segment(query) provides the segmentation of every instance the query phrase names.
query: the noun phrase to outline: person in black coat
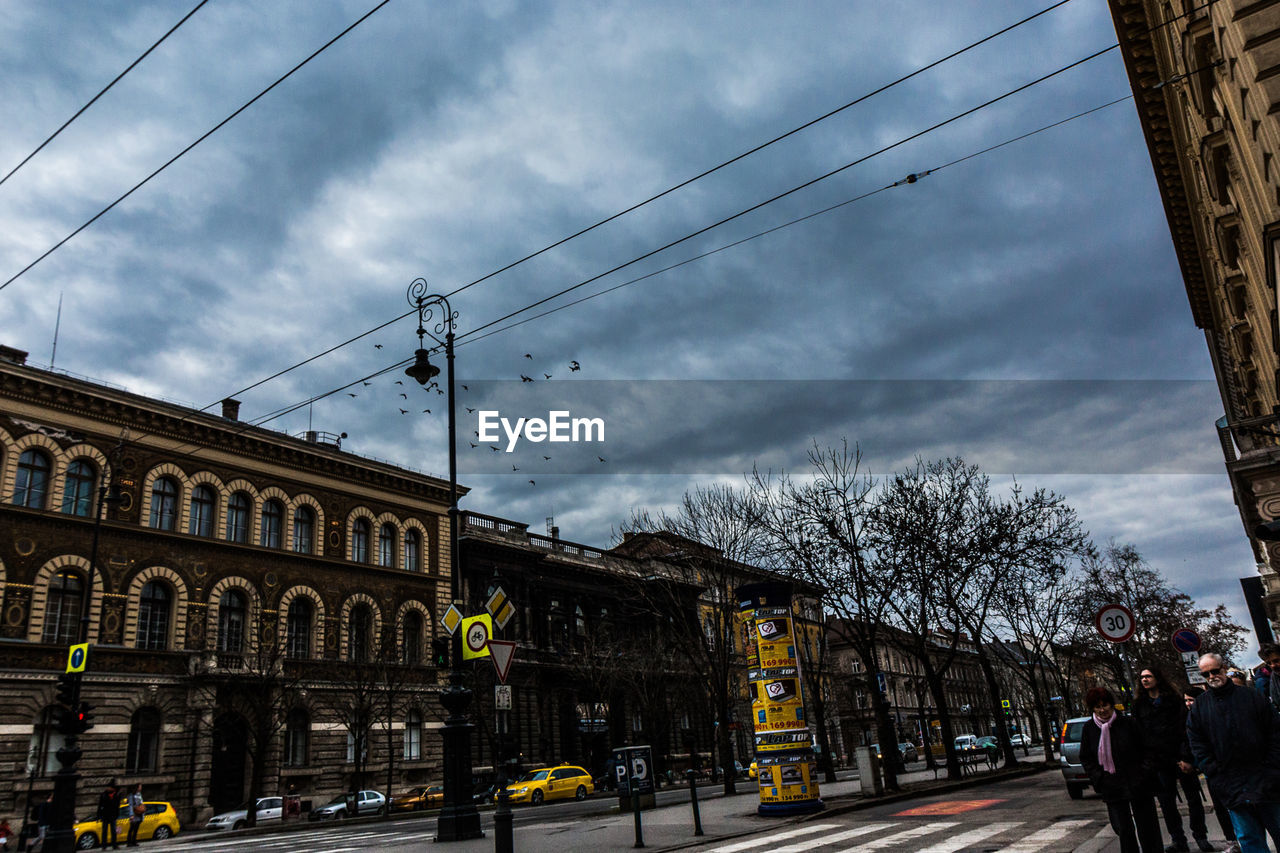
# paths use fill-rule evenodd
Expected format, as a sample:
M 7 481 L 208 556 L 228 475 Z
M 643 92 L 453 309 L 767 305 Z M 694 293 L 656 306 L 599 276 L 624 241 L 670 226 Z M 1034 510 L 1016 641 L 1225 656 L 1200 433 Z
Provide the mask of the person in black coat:
M 1079 758 L 1096 791 L 1106 801 L 1110 822 L 1120 841 L 1121 853 L 1163 853 L 1163 842 L 1153 795 L 1156 787 L 1153 757 L 1140 727 L 1132 718 L 1116 713 L 1114 695 L 1107 688 L 1094 687 L 1086 695 L 1086 704 L 1093 716 L 1083 727 Z
M 1210 652 L 1199 659 L 1198 666 L 1210 688 L 1196 700 L 1188 715 L 1188 739 L 1195 763 L 1205 774 L 1213 791 L 1218 794 L 1230 813 L 1242 853 L 1267 853 L 1266 833 L 1280 838 L 1280 716 L 1267 700 L 1255 690 L 1234 684 L 1228 676 L 1223 657 Z
M 120 816 L 120 805 L 119 788 L 114 778 L 100 795 L 96 815 L 102 826 L 101 839 L 101 846 L 105 849 L 109 842 L 113 849 L 118 849 L 117 821 Z
M 1178 805 L 1178 786 L 1182 787 L 1188 806 L 1188 823 L 1199 850 L 1207 853 L 1215 849 L 1207 840 L 1208 833 L 1198 779 L 1191 771 L 1191 764 L 1180 765 L 1182 749 L 1186 741 L 1186 708 L 1181 697 L 1158 668 L 1148 665 L 1139 671 L 1139 690 L 1132 709 L 1133 717 L 1140 727 L 1155 761 L 1157 789 L 1156 794 L 1171 841 L 1166 853 L 1188 853 L 1189 847 Z
M 1213 789 L 1212 785 L 1208 785 L 1209 797 L 1217 820 L 1228 843 L 1225 853 L 1238 853 L 1238 846 L 1234 828 L 1228 811 L 1226 807 Z M 1194 766 L 1194 760 L 1184 728 L 1182 748 L 1179 767 L 1195 781 L 1198 789 L 1199 769 Z M 1192 685 L 1184 689 L 1183 694 L 1184 705 L 1188 713 L 1194 703 L 1204 692 L 1203 688 Z

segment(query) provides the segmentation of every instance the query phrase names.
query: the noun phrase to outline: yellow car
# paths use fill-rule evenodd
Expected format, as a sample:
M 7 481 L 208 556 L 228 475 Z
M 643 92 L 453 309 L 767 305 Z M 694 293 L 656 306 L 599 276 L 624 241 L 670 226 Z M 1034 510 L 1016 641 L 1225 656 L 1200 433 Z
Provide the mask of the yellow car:
M 443 804 L 444 796 L 444 789 L 442 785 L 434 785 L 427 787 L 417 787 L 392 798 L 391 803 L 393 809 L 397 811 L 408 810 L 420 810 L 439 807 Z
M 138 840 L 166 839 L 178 834 L 180 830 L 180 822 L 172 805 L 166 802 L 144 802 L 146 811 L 137 834 Z M 99 847 L 101 843 L 102 822 L 94 819 L 77 822 L 74 827 L 76 849 L 91 849 Z M 129 829 L 129 808 L 127 802 L 121 804 L 120 815 L 116 823 L 116 830 L 119 844 L 124 845 Z
M 752 761 L 748 769 L 748 774 L 750 779 L 754 780 L 758 778 L 759 769 L 758 768 L 758 761 Z
M 580 767 L 565 765 L 533 771 L 525 774 L 504 789 L 509 793 L 511 803 L 529 803 L 533 805 L 541 804 L 544 800 L 561 799 L 573 799 L 582 800 L 595 791 L 592 778 L 586 770 Z

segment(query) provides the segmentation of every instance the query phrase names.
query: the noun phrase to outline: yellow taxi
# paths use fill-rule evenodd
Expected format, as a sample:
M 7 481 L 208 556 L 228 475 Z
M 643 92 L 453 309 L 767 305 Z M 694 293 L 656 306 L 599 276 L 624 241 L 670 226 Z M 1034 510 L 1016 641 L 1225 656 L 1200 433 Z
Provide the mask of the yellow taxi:
M 529 803 L 536 806 L 546 800 L 561 799 L 573 799 L 582 800 L 595 791 L 591 775 L 585 769 L 575 766 L 563 765 L 529 772 L 504 788 L 509 794 L 511 803 Z
M 166 839 L 178 834 L 180 830 L 180 822 L 173 806 L 166 802 L 144 802 L 145 813 L 137 834 L 138 840 Z M 101 844 L 102 822 L 95 819 L 79 821 L 74 825 L 75 847 L 80 850 L 98 848 Z M 116 828 L 119 844 L 123 845 L 129 830 L 129 811 L 128 802 L 123 802 L 116 824 Z
M 444 789 L 442 785 L 434 785 L 413 788 L 406 792 L 393 797 L 391 801 L 392 808 L 397 811 L 408 810 L 420 810 L 439 807 L 443 804 L 444 796 Z

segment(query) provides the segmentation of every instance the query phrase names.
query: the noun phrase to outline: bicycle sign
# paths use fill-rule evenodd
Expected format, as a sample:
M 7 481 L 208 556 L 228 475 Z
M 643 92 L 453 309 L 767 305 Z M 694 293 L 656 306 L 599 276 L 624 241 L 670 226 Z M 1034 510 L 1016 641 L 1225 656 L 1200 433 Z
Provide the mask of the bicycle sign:
M 1132 637 L 1136 628 L 1135 620 L 1132 612 L 1125 606 L 1118 604 L 1106 604 L 1095 614 L 1094 621 L 1095 627 L 1103 638 L 1113 643 L 1123 643 Z

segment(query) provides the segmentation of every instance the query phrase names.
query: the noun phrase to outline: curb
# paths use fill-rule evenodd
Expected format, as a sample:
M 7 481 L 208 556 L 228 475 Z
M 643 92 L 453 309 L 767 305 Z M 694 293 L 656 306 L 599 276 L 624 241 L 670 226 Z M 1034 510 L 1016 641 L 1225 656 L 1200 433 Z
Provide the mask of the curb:
M 795 825 L 814 820 L 819 820 L 894 803 L 952 791 L 959 791 L 980 786 L 1034 775 L 1059 768 L 1059 764 L 1040 764 L 1022 765 L 1012 770 L 1000 770 L 962 780 L 925 783 L 920 786 L 878 797 L 856 797 L 853 802 L 829 804 L 823 811 L 778 822 L 775 826 Z M 757 827 L 740 831 L 654 849 L 656 853 L 663 853 L 755 835 L 768 830 Z

